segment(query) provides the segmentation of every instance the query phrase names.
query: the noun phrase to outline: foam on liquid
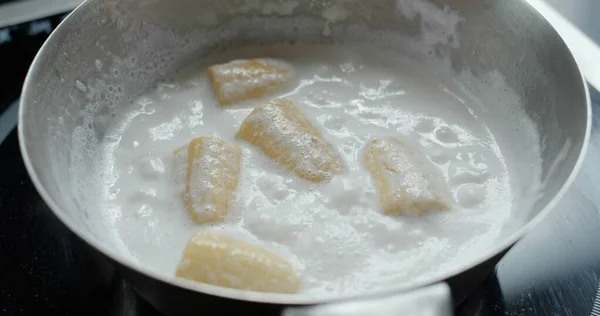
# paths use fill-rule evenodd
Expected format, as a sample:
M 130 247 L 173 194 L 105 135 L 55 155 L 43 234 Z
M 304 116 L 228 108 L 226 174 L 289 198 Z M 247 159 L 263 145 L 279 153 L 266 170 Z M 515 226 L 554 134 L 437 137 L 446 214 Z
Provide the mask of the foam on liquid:
M 288 259 L 303 277 L 302 293 L 312 295 L 328 292 L 342 293 L 359 292 L 400 283 L 410 283 L 457 265 L 470 256 L 484 252 L 497 241 L 505 224 L 511 220 L 512 198 L 509 176 L 504 159 L 492 133 L 457 92 L 423 75 L 421 71 L 393 56 L 383 57 L 371 51 L 352 47 L 318 46 L 281 46 L 240 49 L 203 62 L 200 67 L 191 67 L 139 99 L 122 122 L 108 133 L 103 144 L 104 152 L 98 159 L 104 161 L 106 180 L 111 185 L 104 196 L 104 218 L 114 244 L 141 264 L 171 276 L 193 231 L 211 229 L 262 246 Z M 349 171 L 335 176 L 329 183 L 315 184 L 300 178 L 262 155 L 259 149 L 233 138 L 242 121 L 263 99 L 220 108 L 204 70 L 209 64 L 250 57 L 270 57 L 285 59 L 297 69 L 299 81 L 295 87 L 274 96 L 290 98 L 314 122 L 345 159 Z M 452 211 L 419 216 L 388 217 L 381 214 L 376 190 L 363 164 L 363 147 L 369 140 L 380 136 L 398 136 L 412 143 L 441 169 L 455 198 Z M 225 223 L 212 226 L 200 226 L 194 223 L 184 208 L 175 179 L 173 151 L 195 137 L 213 135 L 239 144 L 244 154 L 237 202 Z

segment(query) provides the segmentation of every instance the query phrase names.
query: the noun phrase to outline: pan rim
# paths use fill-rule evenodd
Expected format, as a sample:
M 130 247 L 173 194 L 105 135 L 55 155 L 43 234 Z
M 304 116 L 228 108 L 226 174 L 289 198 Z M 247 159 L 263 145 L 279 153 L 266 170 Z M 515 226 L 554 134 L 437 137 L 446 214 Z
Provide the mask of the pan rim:
M 92 236 L 64 213 L 42 184 L 30 158 L 27 148 L 28 141 L 25 137 L 24 122 L 25 118 L 23 109 L 27 107 L 28 91 L 33 88 L 31 83 L 39 68 L 40 61 L 50 45 L 54 43 L 53 39 L 78 12 L 85 10 L 93 0 L 86 0 L 69 14 L 51 34 L 36 55 L 27 73 L 23 86 L 22 97 L 19 102 L 18 127 L 18 135 L 21 154 L 27 171 L 35 188 L 54 215 L 72 232 L 90 246 L 94 248 L 113 261 L 135 272 L 161 282 L 179 287 L 186 290 L 219 297 L 261 303 L 288 305 L 307 305 L 329 303 L 344 300 L 390 295 L 442 282 L 471 269 L 503 252 L 514 244 L 543 220 L 561 199 L 572 184 L 580 170 L 587 152 L 591 130 L 592 113 L 589 88 L 582 74 L 581 69 L 568 46 L 550 23 L 534 8 L 526 1 L 521 1 L 546 22 L 548 26 L 563 43 L 563 47 L 576 66 L 584 90 L 586 101 L 586 112 L 585 133 L 582 146 L 575 163 L 568 177 L 555 195 L 536 216 L 522 227 L 484 253 L 478 255 L 453 268 L 431 278 L 414 283 L 409 286 L 399 285 L 360 293 L 340 294 L 325 294 L 318 297 L 300 294 L 284 294 L 255 292 L 228 288 L 186 280 L 165 274 L 139 264 L 132 259 L 109 247 Z

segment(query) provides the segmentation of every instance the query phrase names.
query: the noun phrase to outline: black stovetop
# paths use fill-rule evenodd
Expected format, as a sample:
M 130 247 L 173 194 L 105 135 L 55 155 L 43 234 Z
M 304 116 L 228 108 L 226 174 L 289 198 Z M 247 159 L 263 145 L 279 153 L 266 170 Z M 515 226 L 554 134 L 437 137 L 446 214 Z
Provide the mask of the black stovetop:
M 22 162 L 14 128 L 0 146 L 0 315 L 78 315 L 153 316 L 158 314 L 153 308 L 143 301 L 124 279 L 105 261 L 94 253 L 55 218 L 35 191 Z M 589 315 L 600 316 L 600 304 L 595 308 L 600 276 L 600 249 L 597 242 L 600 238 L 600 163 L 600 124 L 595 119 L 589 150 L 580 173 L 572 187 L 561 202 L 545 221 L 511 250 L 484 284 L 464 303 L 456 310 L 456 315 Z M 3 71 L 0 83 L 3 87 L 9 73 L 16 90 L 0 93 L 0 113 L 6 113 L 7 106 L 15 102 L 23 76 L 23 71 L 37 49 L 44 38 L 42 33 L 37 39 L 28 38 L 18 44 L 27 46 L 19 57 L 7 56 L 6 45 L 0 42 L 0 60 L 18 60 L 27 64 L 7 63 L 1 67 L 11 67 L 11 72 Z M 600 110 L 600 94 L 591 87 L 594 111 Z M 0 131 L 12 128 L 5 117 L 0 117 Z M 54 17 L 49 23 L 56 24 L 61 17 Z M 227 315 L 228 311 L 215 311 L 217 315 Z

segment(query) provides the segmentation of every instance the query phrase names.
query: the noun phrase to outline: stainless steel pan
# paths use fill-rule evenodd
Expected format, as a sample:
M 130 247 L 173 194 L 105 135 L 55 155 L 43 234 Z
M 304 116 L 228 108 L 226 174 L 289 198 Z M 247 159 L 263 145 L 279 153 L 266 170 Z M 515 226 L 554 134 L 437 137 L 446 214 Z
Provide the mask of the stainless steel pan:
M 450 314 L 448 292 L 451 287 L 454 304 L 460 302 L 489 274 L 502 255 L 549 212 L 574 178 L 585 150 L 590 128 L 590 105 L 586 86 L 575 61 L 561 39 L 548 23 L 523 0 L 375 0 L 371 1 L 349 0 L 310 1 L 305 0 L 89 0 L 74 11 L 53 33 L 38 54 L 25 81 L 19 115 L 19 138 L 24 161 L 37 189 L 56 216 L 77 235 L 113 262 L 144 297 L 160 310 L 168 314 L 196 312 L 217 312 L 224 306 L 246 312 L 250 306 L 261 314 L 320 315 L 410 314 Z M 406 6 L 423 4 L 439 8 L 441 12 L 456 11 L 463 19 L 458 25 L 460 37 L 435 46 L 434 56 L 446 56 L 456 73 L 467 68 L 475 77 L 495 70 L 501 73 L 518 96 L 527 113 L 535 122 L 542 139 L 542 176 L 544 187 L 536 203 L 522 210 L 523 220 L 517 229 L 494 247 L 458 268 L 413 287 L 398 285 L 361 296 L 318 299 L 239 291 L 207 285 L 192 286 L 141 267 L 114 249 L 102 232 L 90 225 L 88 215 L 96 208 L 78 189 L 78 181 L 70 171 L 75 166 L 85 166 L 86 161 L 73 161 L 73 153 L 77 151 L 85 158 L 86 147 L 73 147 L 72 139 L 86 121 L 90 147 L 102 138 L 112 114 L 146 89 L 155 81 L 194 59 L 226 46 L 300 39 L 309 42 L 360 41 L 395 49 L 401 54 L 418 58 L 418 53 L 407 46 L 405 40 L 422 36 L 424 28 L 437 25 L 444 32 L 444 25 L 433 16 L 406 13 Z M 385 43 L 371 40 L 385 33 L 398 35 Z M 123 93 L 107 93 L 116 86 L 121 87 Z M 343 12 L 343 16 L 330 14 L 332 7 Z M 298 306 L 327 304 L 307 309 Z M 531 176 L 523 169 L 523 177 Z

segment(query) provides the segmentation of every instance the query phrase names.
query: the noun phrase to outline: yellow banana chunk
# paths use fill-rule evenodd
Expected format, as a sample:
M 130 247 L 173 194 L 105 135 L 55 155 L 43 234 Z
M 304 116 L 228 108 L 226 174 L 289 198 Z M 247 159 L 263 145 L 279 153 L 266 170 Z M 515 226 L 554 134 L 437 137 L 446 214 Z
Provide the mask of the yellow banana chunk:
M 176 273 L 177 276 L 195 281 L 231 288 L 262 292 L 285 293 L 296 293 L 300 285 L 300 280 L 294 269 L 288 262 L 276 255 L 262 248 L 222 235 L 210 232 L 197 232 L 191 237 L 186 246 L 183 257 L 178 265 Z
M 238 146 L 213 136 L 214 137 L 201 137 L 193 139 L 188 145 L 176 149 L 174 153 L 176 182 L 184 193 L 184 204 L 191 217 L 199 224 L 218 222 L 222 221 L 227 214 L 231 203 L 234 198 L 239 178 L 241 159 L 241 151 Z
M 381 207 L 385 215 L 400 215 L 408 213 L 422 214 L 432 209 L 445 210 L 451 208 L 451 195 L 447 184 L 440 171 L 424 156 L 410 147 L 401 140 L 394 138 L 384 138 L 374 140 L 367 144 L 364 156 L 366 166 L 378 190 Z
M 283 61 L 267 58 L 259 58 L 261 59 L 241 60 L 234 60 L 227 63 L 215 65 L 208 67 L 208 73 L 214 90 L 221 106 L 229 105 L 236 102 L 241 101 L 259 98 L 279 91 L 289 84 L 295 77 L 293 67 Z
M 342 159 L 338 152 L 323 137 L 319 131 L 289 99 L 274 99 L 257 107 L 246 117 L 237 133 L 236 137 L 244 140 L 258 147 L 270 158 L 282 164 L 288 169 L 293 171 L 301 177 L 314 182 L 320 182 L 328 179 L 333 175 L 341 172 L 345 167 Z

